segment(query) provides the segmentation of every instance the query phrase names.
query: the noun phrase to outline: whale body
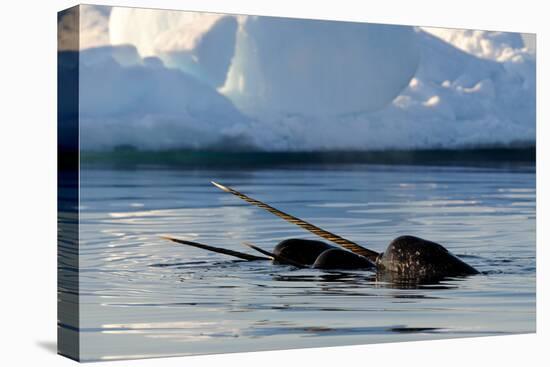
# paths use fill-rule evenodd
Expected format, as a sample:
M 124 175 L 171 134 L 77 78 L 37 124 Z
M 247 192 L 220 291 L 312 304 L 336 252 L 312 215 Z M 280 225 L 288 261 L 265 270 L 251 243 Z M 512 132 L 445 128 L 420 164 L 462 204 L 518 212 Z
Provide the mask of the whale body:
M 376 270 L 377 278 L 394 282 L 401 282 L 418 283 L 430 281 L 437 281 L 444 278 L 480 274 L 477 270 L 463 261 L 440 244 L 414 236 L 408 235 L 400 236 L 391 241 L 385 251 L 381 253 L 368 249 L 354 242 L 320 228 L 308 222 L 279 210 L 258 200 L 254 199 L 231 188 L 212 182 L 217 187 L 269 212 L 318 236 L 341 246 L 330 245 L 322 241 L 305 239 L 287 239 L 278 243 L 272 253 L 249 243 L 244 244 L 266 256 L 262 257 L 240 252 L 165 236 L 163 238 L 179 243 L 229 255 L 249 261 L 264 260 L 271 260 L 275 263 L 295 266 L 301 268 L 311 268 L 327 270 Z

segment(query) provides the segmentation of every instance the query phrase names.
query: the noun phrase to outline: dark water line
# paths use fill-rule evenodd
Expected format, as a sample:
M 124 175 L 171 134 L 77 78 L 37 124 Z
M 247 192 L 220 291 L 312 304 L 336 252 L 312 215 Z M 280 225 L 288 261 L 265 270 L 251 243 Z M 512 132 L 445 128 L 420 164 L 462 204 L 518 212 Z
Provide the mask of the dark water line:
M 517 168 L 523 166 L 532 167 L 536 164 L 536 149 L 534 145 L 521 147 L 496 147 L 461 149 L 388 150 L 380 151 L 336 151 L 314 152 L 308 151 L 286 152 L 240 151 L 200 151 L 186 150 L 144 151 L 129 147 L 122 147 L 113 151 L 99 152 L 81 152 L 81 163 L 85 169 L 102 168 L 133 169 L 138 167 L 157 168 L 223 168 L 227 169 L 258 168 L 266 168 L 303 166 L 320 167 L 356 164 L 449 166 L 496 167 L 504 168 L 509 167 Z

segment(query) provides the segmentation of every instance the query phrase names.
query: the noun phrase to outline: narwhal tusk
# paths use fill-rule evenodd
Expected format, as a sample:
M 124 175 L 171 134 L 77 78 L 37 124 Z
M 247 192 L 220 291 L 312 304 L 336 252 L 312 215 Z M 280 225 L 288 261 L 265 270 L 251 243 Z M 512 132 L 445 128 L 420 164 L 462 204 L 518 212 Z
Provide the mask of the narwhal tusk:
M 285 256 L 274 254 L 260 248 L 252 244 L 245 242 L 242 243 L 242 244 L 255 250 L 265 255 L 282 264 L 286 264 L 301 268 L 306 268 L 309 267 L 305 265 L 285 257 Z
M 240 252 L 212 246 L 207 245 L 191 241 L 183 240 L 167 236 L 159 236 L 162 238 L 174 242 L 206 250 L 224 254 L 251 261 L 256 260 L 270 260 L 269 258 L 252 255 Z
M 254 199 L 231 188 L 212 181 L 211 182 L 213 185 L 224 191 L 232 194 L 247 202 L 266 210 L 273 214 L 310 232 L 327 240 L 337 244 L 357 254 L 365 257 L 372 261 L 375 261 L 379 254 L 377 252 L 370 250 L 342 237 L 322 229 L 312 224 L 277 209 L 258 200 Z
M 263 255 L 268 256 L 271 260 L 275 260 L 277 256 L 275 254 L 268 251 L 264 250 L 259 247 L 247 242 L 242 242 L 242 245 L 253 249 L 263 254 Z

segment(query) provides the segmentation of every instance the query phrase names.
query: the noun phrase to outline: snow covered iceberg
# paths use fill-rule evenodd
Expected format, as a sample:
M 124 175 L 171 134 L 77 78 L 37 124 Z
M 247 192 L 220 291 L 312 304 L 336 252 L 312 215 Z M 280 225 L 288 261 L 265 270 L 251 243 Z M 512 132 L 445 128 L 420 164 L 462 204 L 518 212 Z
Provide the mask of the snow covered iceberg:
M 82 51 L 83 93 L 82 119 L 88 138 L 83 147 L 89 149 L 106 149 L 127 144 L 146 149 L 190 148 L 197 149 L 253 149 L 273 151 L 362 150 L 445 148 L 489 146 L 534 145 L 535 140 L 535 50 L 525 48 L 521 35 L 513 33 L 423 28 L 356 23 L 119 8 L 114 8 L 108 20 L 110 45 Z M 149 32 L 139 32 L 141 23 Z

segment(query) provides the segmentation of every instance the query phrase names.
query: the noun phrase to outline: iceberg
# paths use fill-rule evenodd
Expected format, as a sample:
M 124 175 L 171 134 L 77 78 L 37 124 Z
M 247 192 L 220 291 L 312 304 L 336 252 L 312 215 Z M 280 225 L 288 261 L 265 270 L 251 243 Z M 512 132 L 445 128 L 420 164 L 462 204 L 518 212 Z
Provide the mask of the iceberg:
M 228 68 L 234 53 L 237 24 L 237 19 L 233 16 L 221 14 L 177 11 L 161 11 L 153 9 L 114 7 L 109 19 L 109 36 L 111 44 L 117 46 L 129 44 L 134 45 L 142 57 L 157 56 L 169 67 L 176 68 L 195 76 L 214 87 L 222 85 L 225 81 Z
M 514 34 L 476 33 L 476 37 L 487 36 L 482 43 L 494 55 L 500 55 L 495 61 L 490 54 L 479 55 L 471 49 L 463 50 L 437 36 L 417 28 L 412 43 L 418 50 L 419 58 L 400 56 L 399 62 L 416 68 L 411 78 L 403 78 L 408 82 L 388 102 L 363 110 L 350 107 L 348 99 L 335 97 L 321 110 L 312 103 L 305 103 L 303 94 L 319 92 L 319 88 L 338 90 L 338 80 L 323 86 L 319 83 L 304 83 L 305 91 L 296 93 L 299 74 L 289 78 L 283 77 L 284 73 L 257 85 L 276 85 L 281 91 L 286 91 L 286 98 L 298 105 L 301 110 L 288 108 L 277 111 L 270 110 L 268 100 L 266 109 L 253 108 L 252 114 L 240 99 L 243 95 L 226 93 L 240 109 L 255 117 L 246 127 L 240 125 L 240 135 L 248 135 L 255 145 L 271 151 L 363 150 L 457 148 L 534 145 L 536 139 L 535 118 L 535 58 L 532 52 L 524 48 L 521 36 Z M 246 103 L 262 105 L 260 89 L 245 98 Z M 253 67 L 239 67 L 243 74 L 250 73 L 253 80 L 259 72 Z M 357 70 L 352 67 L 344 69 L 349 79 L 357 78 Z M 368 93 L 374 93 L 384 88 L 373 85 Z M 273 65 L 272 76 L 284 69 Z M 365 93 L 354 96 L 358 104 Z M 391 65 L 391 55 L 385 58 Z M 393 38 L 385 38 L 387 42 L 393 42 Z M 335 66 L 329 63 L 328 70 Z M 347 98 L 354 99 L 341 91 Z
M 81 51 L 81 114 L 84 149 L 101 150 L 129 144 L 141 149 L 240 149 L 270 151 L 372 150 L 528 146 L 535 145 L 535 50 L 525 47 L 522 35 L 513 33 L 442 29 L 326 21 L 121 8 L 114 8 L 109 19 L 109 38 L 113 45 L 90 47 Z
M 249 119 L 239 112 L 229 100 L 207 84 L 177 69 L 166 68 L 158 58 L 149 57 L 129 63 L 132 58 L 127 55 L 136 55 L 137 51 L 131 46 L 105 46 L 80 51 L 80 111 L 81 147 L 85 150 L 107 150 L 120 146 L 130 145 L 142 149 L 202 148 L 219 145 L 226 129 Z
M 303 114 L 319 116 L 374 111 L 390 103 L 407 84 L 416 71 L 419 60 L 419 50 L 412 27 L 267 17 L 249 17 L 241 22 L 236 44 L 236 52 L 229 70 L 227 80 L 221 92 L 229 97 L 241 110 L 249 115 L 260 118 L 266 114 L 278 113 L 287 114 Z

